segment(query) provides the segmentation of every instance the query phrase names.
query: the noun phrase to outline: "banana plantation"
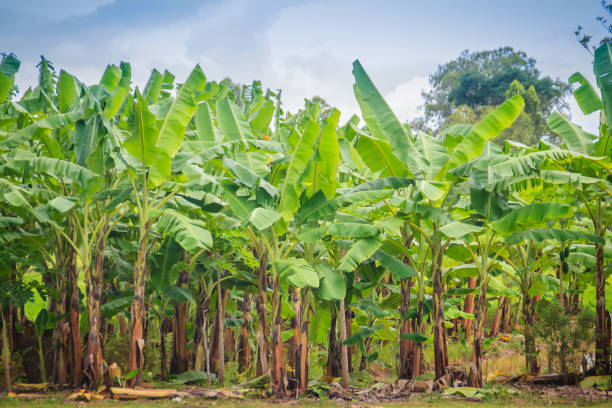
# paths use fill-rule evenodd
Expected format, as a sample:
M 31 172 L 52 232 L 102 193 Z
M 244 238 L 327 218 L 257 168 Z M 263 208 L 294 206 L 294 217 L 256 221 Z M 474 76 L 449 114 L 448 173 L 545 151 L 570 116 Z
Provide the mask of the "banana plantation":
M 19 383 L 44 383 L 52 387 L 139 389 L 143 384 L 184 381 L 212 389 L 243 383 L 266 383 L 271 396 L 286 398 L 368 386 L 362 379 L 382 371 L 388 383 L 427 383 L 431 392 L 462 386 L 484 389 L 499 369 L 487 363 L 494 344 L 508 345 L 516 339 L 519 370 L 504 377 L 556 378 L 562 384 L 611 373 L 610 295 L 606 280 L 612 266 L 612 48 L 607 42 L 594 52 L 594 84 L 578 72 L 569 78 L 575 101 L 584 113 L 600 115 L 599 134 L 589 133 L 558 112 L 546 118 L 550 136 L 531 146 L 509 140 L 500 145 L 493 142 L 522 112 L 526 104 L 520 93 L 510 97 L 476 124 L 454 125 L 435 134 L 414 131 L 399 121 L 360 62 L 353 62 L 354 95 L 362 114 L 340 121 L 340 111 L 315 98 L 293 113 L 284 108 L 280 91 L 268 90 L 258 80 L 248 85 L 209 80 L 199 65 L 184 79 L 154 69 L 142 90 L 132 84 L 130 64 L 108 65 L 98 83 L 87 85 L 42 57 L 38 84 L 17 94 L 14 84 L 21 62 L 13 55 L 3 55 L 0 67 L 0 290 L 3 388 L 8 391 Z M 571 335 L 558 335 L 562 325 Z

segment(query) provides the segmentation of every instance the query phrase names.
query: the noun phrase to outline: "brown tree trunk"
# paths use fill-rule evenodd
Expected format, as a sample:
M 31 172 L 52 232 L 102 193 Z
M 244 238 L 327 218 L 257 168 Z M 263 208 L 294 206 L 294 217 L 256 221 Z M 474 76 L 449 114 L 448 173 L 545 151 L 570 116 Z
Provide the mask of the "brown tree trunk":
M 250 307 L 251 309 L 251 293 L 245 292 L 243 299 L 239 305 L 239 309 L 242 313 L 243 322 L 241 327 L 238 356 L 239 368 L 239 372 L 243 373 L 249 369 L 252 357 L 252 351 L 248 339 L 250 331 L 251 317 Z
M 268 339 L 270 334 L 267 319 L 267 252 L 265 252 L 259 256 L 258 287 L 258 291 L 256 305 L 258 320 L 257 330 L 256 334 L 257 338 L 258 351 L 256 373 L 259 376 L 269 373 L 269 366 L 268 362 L 269 354 L 269 346 Z
M 606 313 L 605 293 L 606 277 L 604 266 L 604 246 L 600 244 L 596 244 L 596 275 L 595 279 L 596 289 L 596 338 L 595 371 L 602 375 L 611 373 L 610 356 L 610 328 L 608 324 Z
M 65 317 L 56 322 L 54 333 L 55 345 L 55 353 L 54 358 L 55 372 L 54 379 L 58 384 L 62 385 L 67 383 L 68 370 L 69 330 L 68 321 Z M 57 311 L 59 315 L 65 315 L 68 309 L 67 298 L 67 289 L 66 285 L 69 266 L 67 266 L 63 271 L 64 273 L 58 275 L 59 298 Z
M 340 352 L 338 342 L 336 329 L 337 325 L 337 315 L 338 313 L 335 307 L 332 305 L 330 308 L 331 319 L 330 320 L 330 329 L 328 337 L 328 357 L 326 367 L 326 376 L 331 377 L 338 377 L 340 374 L 340 369 L 341 363 Z
M 170 373 L 175 374 L 179 374 L 188 371 L 189 362 L 187 355 L 187 302 L 178 302 L 174 301 L 174 308 L 173 334 L 172 353 L 170 364 Z M 190 275 L 188 270 L 182 270 L 177 281 L 177 286 L 183 288 L 187 288 Z
M 8 332 L 7 328 L 8 324 L 8 320 L 5 316 L 5 312 L 4 308 L 1 308 L 0 311 L 1 322 L 2 326 L 1 330 L 2 344 L 2 353 L 3 363 L 5 382 L 5 388 L 7 393 L 11 392 L 11 385 L 10 368 L 11 354 L 8 336 Z
M 210 373 L 209 358 L 207 335 L 208 317 L 210 302 L 210 297 L 205 295 L 202 287 L 200 287 L 200 293 L 204 295 L 198 303 L 196 311 L 196 317 L 194 337 L 194 347 L 195 351 L 194 360 L 194 370 L 202 372 L 205 367 L 207 373 Z
M 71 258 L 70 265 L 70 274 L 69 272 L 71 289 L 70 304 L 70 339 L 71 359 L 70 364 L 72 384 L 74 386 L 80 386 L 82 382 L 82 351 L 79 313 L 80 303 L 78 283 L 78 273 L 76 267 L 76 259 L 73 251 Z
M 437 254 L 437 258 L 434 264 L 433 287 L 434 335 L 434 352 L 435 374 L 435 379 L 438 380 L 446 375 L 446 369 L 448 365 L 448 360 L 445 335 L 443 299 L 442 273 L 441 266 L 443 253 L 440 249 Z
M 231 351 L 236 351 L 236 342 L 234 330 L 230 327 L 225 326 L 224 343 L 225 357 L 227 361 L 237 361 L 237 353 Z M 225 312 L 227 311 L 227 307 L 225 307 Z M 228 298 L 229 296 L 229 290 L 228 293 Z M 229 356 L 228 353 L 231 353 Z
M 18 320 L 17 317 L 17 309 L 14 305 L 10 305 L 8 309 L 8 328 L 7 326 L 8 331 L 9 343 L 11 353 L 15 351 L 16 339 L 17 335 L 15 325 Z
M 475 328 L 472 353 L 472 360 L 468 376 L 468 385 L 472 387 L 483 387 L 482 367 L 481 363 L 483 339 L 484 335 L 484 327 L 486 323 L 487 310 L 486 305 L 486 293 L 488 281 L 481 282 L 481 289 L 478 300 L 478 306 L 475 313 Z
M 119 314 L 117 317 L 119 325 L 119 334 L 122 335 L 127 335 L 129 330 L 125 316 L 123 314 Z
M 502 296 L 498 301 L 498 308 L 497 308 L 492 328 L 490 333 L 490 337 L 495 337 L 499 333 L 501 325 L 502 316 L 505 306 L 505 304 L 507 300 L 505 296 Z
M 535 297 L 531 297 L 526 294 L 523 301 L 523 316 L 525 324 L 524 331 L 525 343 L 525 347 L 526 369 L 528 373 L 533 374 L 539 373 L 539 368 L 537 358 L 537 352 L 534 329 L 534 311 Z
M 92 383 L 89 385 L 91 389 L 96 389 L 104 382 L 104 365 L 102 353 L 100 328 L 101 326 L 101 307 L 103 280 L 104 249 L 105 245 L 104 239 L 100 237 L 96 249 L 95 264 L 93 268 L 89 267 L 87 273 L 89 275 L 86 281 L 86 291 L 89 323 L 89 327 L 87 349 L 88 370 L 91 374 Z M 105 235 L 105 228 L 102 229 L 101 235 Z
M 128 371 L 138 370 L 138 374 L 128 381 L 128 386 L 133 387 L 141 383 L 142 379 L 142 372 L 144 364 L 144 349 L 145 345 L 144 328 L 144 306 L 145 282 L 147 270 L 146 259 L 146 255 L 147 239 L 141 238 L 139 242 L 136 261 L 134 267 L 134 297 L 131 309 L 131 329 L 130 352 Z
M 166 379 L 168 373 L 167 360 L 167 355 L 166 344 L 167 342 L 166 337 L 174 324 L 168 319 L 162 316 L 160 319 L 160 375 L 162 380 Z
M 272 332 L 273 352 L 273 367 L 272 371 L 276 395 L 280 397 L 286 395 L 285 378 L 285 368 L 283 362 L 282 337 L 282 323 L 281 308 L 282 296 L 280 292 L 279 276 L 274 279 L 273 305 L 274 321 Z
M 423 373 L 423 369 L 422 365 L 423 357 L 422 343 L 413 342 L 412 357 L 412 362 L 411 373 L 413 377 L 419 376 Z M 419 299 L 417 302 L 417 316 L 413 324 L 414 332 L 419 333 L 423 333 L 423 326 L 422 322 L 423 318 L 423 300 Z
M 296 357 L 297 363 L 297 369 L 298 391 L 304 394 L 308 389 L 308 339 L 309 317 L 310 311 L 308 305 L 308 287 L 304 291 L 304 295 L 301 300 L 301 319 L 299 343 Z
M 217 366 L 218 364 L 217 375 L 218 383 L 223 386 L 224 380 L 225 361 L 224 338 L 224 334 L 225 304 L 227 300 L 227 290 L 222 291 L 220 282 L 222 276 L 220 267 L 217 272 L 217 303 L 218 325 L 217 334 L 218 332 L 217 345 L 218 350 L 217 357 Z
M 293 335 L 290 340 L 289 345 L 288 365 L 293 368 L 288 374 L 288 389 L 293 390 L 298 389 L 298 373 L 299 369 L 298 351 L 300 341 L 301 303 L 301 293 L 300 289 L 291 287 L 290 289 L 292 304 L 293 302 L 295 314 L 291 320 L 291 327 L 293 331 Z
M 347 347 L 344 343 L 346 339 L 346 333 L 345 310 L 345 301 L 343 297 L 339 301 L 340 305 L 340 309 L 339 313 L 340 317 L 340 333 L 341 367 L 342 386 L 345 388 L 349 387 L 348 357 Z
M 221 298 L 219 298 L 219 291 L 217 294 L 217 302 L 215 308 L 214 320 L 212 328 L 210 343 L 210 356 L 214 359 L 212 362 L 212 369 L 217 375 L 220 367 L 218 358 L 219 352 L 219 339 L 224 337 L 218 333 L 221 329 L 219 306 L 219 299 L 221 299 L 224 309 L 227 299 L 227 290 L 222 287 L 220 293 Z
M 509 333 L 511 332 L 511 328 L 512 316 L 511 317 L 512 302 L 510 298 L 505 298 L 505 301 L 503 305 L 502 318 L 501 329 L 503 333 Z
M 468 294 L 465 299 L 464 306 L 464 312 L 472 314 L 474 313 L 474 302 L 475 294 Z M 464 319 L 464 338 L 467 339 L 472 336 L 472 325 L 473 319 Z M 468 288 L 472 289 L 476 288 L 477 277 L 470 277 L 468 281 Z
M 410 319 L 403 317 L 410 311 L 410 295 L 411 279 L 401 279 L 400 284 L 401 298 L 400 313 L 401 317 L 400 336 L 399 344 L 400 348 L 400 356 L 398 378 L 403 379 L 410 379 L 413 377 L 412 370 L 412 357 L 414 342 L 406 338 L 402 338 L 402 335 L 410 333 L 412 325 Z
M 352 333 L 352 319 L 353 313 L 350 306 L 346 308 L 345 317 L 346 335 L 347 339 Z M 353 346 L 347 346 L 347 350 L 348 368 L 349 373 L 353 371 L 352 364 L 352 355 L 357 347 Z

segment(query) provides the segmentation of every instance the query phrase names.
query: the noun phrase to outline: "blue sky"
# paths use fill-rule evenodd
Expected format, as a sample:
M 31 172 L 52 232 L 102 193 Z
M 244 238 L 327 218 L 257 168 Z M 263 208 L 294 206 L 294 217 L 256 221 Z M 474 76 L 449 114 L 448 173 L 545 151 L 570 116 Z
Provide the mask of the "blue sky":
M 285 106 L 296 110 L 303 102 L 303 98 L 319 95 L 341 110 L 344 118 L 359 111 L 352 93 L 351 62 L 358 57 L 401 120 L 409 120 L 417 115 L 416 107 L 422 103 L 421 90 L 427 87 L 427 77 L 440 64 L 453 59 L 464 49 L 476 50 L 491 49 L 507 45 L 523 50 L 536 59 L 543 74 L 566 80 L 574 71 L 580 71 L 592 78 L 591 56 L 575 41 L 573 31 L 579 23 L 590 32 L 599 34 L 603 31 L 594 18 L 602 13 L 599 0 L 516 0 L 511 2 L 495 0 L 382 1 L 340 0 L 313 1 L 305 0 L 251 1 L 229 0 L 164 0 L 2 0 L 0 4 L 0 51 L 15 53 L 23 62 L 16 82 L 23 88 L 35 83 L 37 58 L 42 54 L 86 83 L 97 82 L 106 64 L 131 61 L 134 84 L 143 87 L 152 68 L 169 69 L 181 82 L 196 63 L 200 63 L 209 78 L 219 80 L 227 76 L 239 82 L 261 79 L 266 87 L 283 89 Z M 571 103 L 573 119 L 595 132 L 597 117 L 583 117 Z

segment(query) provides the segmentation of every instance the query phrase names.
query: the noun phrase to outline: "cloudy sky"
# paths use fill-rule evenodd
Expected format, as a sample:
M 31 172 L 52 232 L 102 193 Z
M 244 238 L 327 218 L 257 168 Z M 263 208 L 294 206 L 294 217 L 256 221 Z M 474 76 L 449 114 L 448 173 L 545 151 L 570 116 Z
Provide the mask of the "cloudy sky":
M 359 59 L 401 120 L 413 119 L 421 102 L 421 90 L 428 87 L 427 77 L 438 65 L 456 58 L 463 49 L 482 50 L 508 45 L 523 50 L 536 59 L 543 74 L 566 80 L 574 71 L 580 71 L 592 78 L 591 56 L 575 41 L 573 32 L 579 23 L 590 32 L 599 34 L 603 31 L 594 18 L 602 13 L 599 0 L 516 0 L 511 2 L 496 0 L 380 0 L 376 1 L 356 0 L 173 0 L 2 0 L 0 6 L 0 51 L 15 53 L 23 63 L 16 82 L 23 89 L 36 82 L 36 64 L 41 54 L 86 83 L 97 82 L 107 63 L 131 62 L 134 84 L 143 87 L 152 68 L 171 70 L 181 82 L 198 62 L 210 79 L 219 80 L 227 76 L 240 83 L 260 79 L 267 88 L 282 88 L 286 107 L 297 110 L 304 98 L 319 95 L 341 110 L 345 118 L 358 111 L 352 92 L 351 62 Z M 595 130 L 597 117 L 583 117 L 572 104 L 572 117 L 591 131 Z

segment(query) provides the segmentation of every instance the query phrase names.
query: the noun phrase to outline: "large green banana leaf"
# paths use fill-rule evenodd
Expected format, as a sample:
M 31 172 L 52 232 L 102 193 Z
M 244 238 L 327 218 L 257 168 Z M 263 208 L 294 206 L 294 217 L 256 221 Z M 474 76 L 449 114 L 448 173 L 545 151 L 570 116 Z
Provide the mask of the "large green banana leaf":
M 124 147 L 130 154 L 140 160 L 144 166 L 150 166 L 156 161 L 160 150 L 155 147 L 159 136 L 159 132 L 156 123 L 156 118 L 154 114 L 150 112 L 147 103 L 138 90 L 135 91 L 136 100 L 130 121 L 130 137 L 124 141 Z
M 531 229 L 514 233 L 505 239 L 506 244 L 516 244 L 520 242 L 524 239 L 540 242 L 545 240 L 568 241 L 586 241 L 596 243 L 605 244 L 605 240 L 602 238 L 596 235 L 579 231 L 567 230 L 548 228 L 544 228 L 540 229 Z
M 383 177 L 406 177 L 408 173 L 406 166 L 393 154 L 391 146 L 387 142 L 370 137 L 364 134 L 359 136 L 355 147 L 364 163 L 368 166 L 372 172 L 379 174 Z
M 379 249 L 383 242 L 377 238 L 372 237 L 363 239 L 357 240 L 346 253 L 340 261 L 338 269 L 344 272 L 352 272 L 359 264 L 372 256 Z
M 15 74 L 19 69 L 20 65 L 20 61 L 12 55 L 8 55 L 4 57 L 0 63 L 0 104 L 5 102 L 12 86 L 14 82 L 14 78 Z
M 44 118 L 35 121 L 31 124 L 15 132 L 11 133 L 5 138 L 0 141 L 0 150 L 9 150 L 19 146 L 28 140 L 41 135 L 50 130 L 54 130 L 62 128 L 74 123 L 83 117 L 83 110 L 78 110 L 65 113 L 61 113 L 50 115 Z
M 607 42 L 600 46 L 595 50 L 593 68 L 597 83 L 600 89 L 602 102 L 606 122 L 610 127 L 612 124 L 612 46 Z
M 441 178 L 447 170 L 468 162 L 481 154 L 485 146 L 486 142 L 498 136 L 504 130 L 512 124 L 522 111 L 524 107 L 524 101 L 522 97 L 517 94 L 506 101 L 489 114 L 475 126 L 470 131 L 456 147 L 449 154 L 449 160 L 445 166 L 438 172 L 437 177 Z
M 249 139 L 254 139 L 251 129 L 243 113 L 237 105 L 226 97 L 217 101 L 216 106 L 217 119 L 221 128 L 224 138 L 230 141 L 240 140 L 245 142 Z
M 198 139 L 202 141 L 213 142 L 217 139 L 217 136 L 210 109 L 208 102 L 204 101 L 199 103 L 196 109 L 195 118 L 195 122 Z
M 303 189 L 299 182 L 301 176 L 305 170 L 308 163 L 314 153 L 314 144 L 319 133 L 319 124 L 314 121 L 310 121 L 302 131 L 294 130 L 294 134 L 297 138 L 297 142 L 291 155 L 288 162 L 285 177 L 279 188 L 280 201 L 279 204 L 279 209 L 285 221 L 289 221 L 297 211 L 299 207 L 299 195 Z
M 169 179 L 171 172 L 171 162 L 172 158 L 179 150 L 183 142 L 186 129 L 194 114 L 197 106 L 196 97 L 204 88 L 206 83 L 206 78 L 198 64 L 196 66 L 180 89 L 169 110 L 163 122 L 159 132 L 159 137 L 155 146 L 158 150 L 158 156 L 156 162 L 152 165 L 148 179 L 152 185 L 156 186 Z
M 592 155 L 594 152 L 594 141 L 598 137 L 585 131 L 579 126 L 572 123 L 566 118 L 558 113 L 555 112 L 547 118 L 547 125 L 553 132 L 561 137 L 569 150 L 581 153 L 587 155 Z
M 85 190 L 93 191 L 96 186 L 99 187 L 101 179 L 99 175 L 86 168 L 74 163 L 62 160 L 46 157 L 32 157 L 28 158 L 15 158 L 7 165 L 11 170 L 23 177 L 27 177 L 44 174 L 49 175 L 58 179 L 63 179 L 73 181 L 80 185 Z
M 60 112 L 64 113 L 68 112 L 77 99 L 78 95 L 77 83 L 74 77 L 63 70 L 61 70 L 58 79 L 58 94 L 59 100 L 58 105 Z
M 462 222 L 458 221 L 454 221 L 445 225 L 440 228 L 440 232 L 441 232 L 448 237 L 453 238 L 459 238 L 473 232 L 478 232 L 484 229 L 483 227 Z
M 503 233 L 510 233 L 525 229 L 527 227 L 547 221 L 545 220 L 566 217 L 572 217 L 573 211 L 569 205 L 557 203 L 535 203 L 523 206 L 512 211 L 497 221 L 491 223 L 492 228 L 497 231 Z
M 249 221 L 256 229 L 261 231 L 266 229 L 273 225 L 277 221 L 281 218 L 281 214 L 274 210 L 269 208 L 257 207 L 252 212 L 249 217 Z
M 573 91 L 574 97 L 580 108 L 585 115 L 587 115 L 601 109 L 602 103 L 600 98 L 597 92 L 583 75 L 577 72 L 569 77 L 568 81 L 571 85 L 573 83 L 578 83 L 581 85 Z
M 336 178 L 340 162 L 340 150 L 338 140 L 338 136 L 336 130 L 340 116 L 340 112 L 334 108 L 331 113 L 325 119 L 321 131 L 318 151 L 318 155 L 320 159 L 316 164 L 316 169 L 313 188 L 313 193 L 320 189 L 328 199 L 334 198 L 336 191 Z
M 315 269 L 302 258 L 289 257 L 285 259 L 278 259 L 274 261 L 275 267 L 278 274 L 281 278 L 286 278 L 294 287 L 301 288 L 308 287 L 306 286 L 317 288 L 319 285 L 319 277 Z
M 315 265 L 315 269 L 320 277 L 318 294 L 321 299 L 330 300 L 336 300 L 343 299 L 346 294 L 346 283 L 344 278 L 340 273 L 336 271 L 328 264 L 323 262 Z
M 367 74 L 358 60 L 353 62 L 353 73 L 356 83 L 355 92 L 358 102 L 362 108 L 363 118 L 367 125 L 373 137 L 388 142 L 394 152 L 401 161 L 407 165 L 410 172 L 414 175 L 422 173 L 426 169 L 427 164 L 418 150 L 408 128 L 401 124 Z
M 213 242 L 211 234 L 205 227 L 205 223 L 201 221 L 192 219 L 172 209 L 166 209 L 162 214 L 158 222 L 158 228 L 176 241 L 188 252 L 193 253 L 199 250 L 212 247 Z

